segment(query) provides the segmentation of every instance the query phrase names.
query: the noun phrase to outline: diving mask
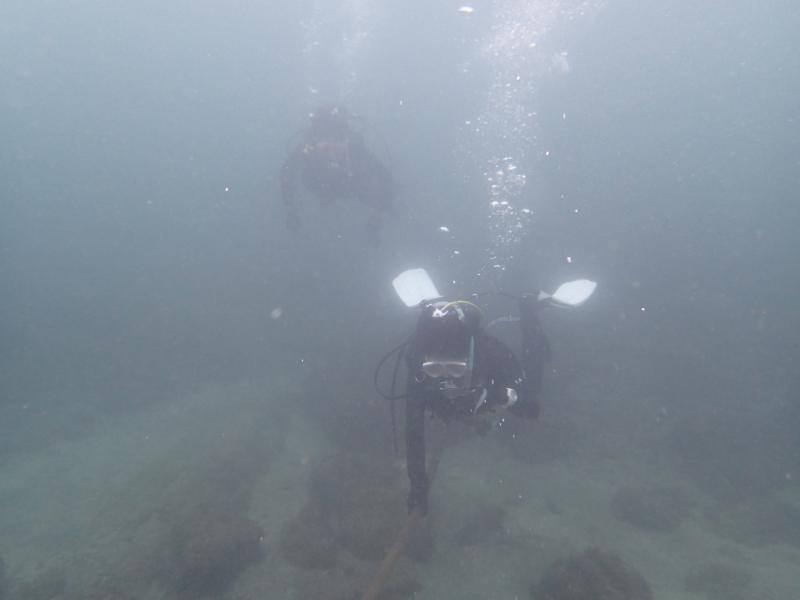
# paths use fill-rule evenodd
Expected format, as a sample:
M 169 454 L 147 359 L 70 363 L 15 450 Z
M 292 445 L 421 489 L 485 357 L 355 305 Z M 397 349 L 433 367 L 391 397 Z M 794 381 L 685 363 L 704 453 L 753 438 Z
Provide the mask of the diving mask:
M 428 377 L 436 379 L 447 378 L 460 378 L 466 375 L 468 368 L 468 364 L 466 360 L 442 360 L 433 359 L 422 362 L 422 371 Z
M 474 357 L 474 338 L 470 338 L 468 354 L 465 358 L 461 358 L 426 356 L 421 366 L 423 375 L 434 382 L 441 393 L 450 398 L 454 398 L 469 394 L 472 390 L 472 376 Z

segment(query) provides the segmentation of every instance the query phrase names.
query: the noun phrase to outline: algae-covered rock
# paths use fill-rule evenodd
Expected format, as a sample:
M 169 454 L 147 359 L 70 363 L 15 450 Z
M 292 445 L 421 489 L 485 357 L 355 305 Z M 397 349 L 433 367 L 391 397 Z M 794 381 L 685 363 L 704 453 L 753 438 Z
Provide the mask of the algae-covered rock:
M 616 518 L 639 528 L 651 531 L 671 531 L 675 529 L 686 519 L 690 516 L 693 504 L 687 493 L 680 488 L 664 486 L 637 487 L 627 487 L 620 489 L 614 496 L 611 502 L 611 511 Z
M 311 497 L 320 503 L 321 508 L 327 514 L 344 510 L 355 501 L 355 496 L 359 493 L 359 489 L 366 485 L 374 487 L 392 488 L 396 481 L 396 470 L 388 460 L 375 459 L 361 454 L 349 453 L 339 453 L 328 457 L 315 466 L 310 479 L 309 492 Z
M 625 564 L 617 554 L 591 547 L 581 554 L 557 560 L 547 570 L 538 585 L 532 586 L 531 597 L 535 600 L 652 600 L 652 592 L 648 583 L 639 572 Z
M 230 585 L 241 570 L 260 559 L 263 553 L 261 542 L 263 535 L 262 528 L 249 519 L 239 516 L 232 516 L 224 519 L 195 523 L 189 528 L 184 527 L 175 533 L 172 571 L 171 576 L 173 585 L 178 592 L 189 597 L 213 595 L 222 592 Z
M 375 576 L 374 564 L 360 563 L 344 557 L 341 566 L 337 569 L 305 571 L 299 571 L 294 583 L 294 598 L 321 600 L 358 600 L 364 597 L 365 592 Z M 415 597 L 423 588 L 414 576 L 407 563 L 400 561 L 380 590 L 377 600 L 402 600 Z
M 752 596 L 752 577 L 740 567 L 724 563 L 709 563 L 694 566 L 687 574 L 684 580 L 685 591 L 705 597 L 709 600 L 743 600 Z
M 330 527 L 323 516 L 321 508 L 317 502 L 309 502 L 283 530 L 280 541 L 280 547 L 281 555 L 291 564 L 298 567 L 312 569 L 330 569 L 336 565 L 338 548 L 330 531 Z
M 349 500 L 335 516 L 335 528 L 337 540 L 355 556 L 364 560 L 382 560 L 404 523 L 406 512 L 404 498 L 395 489 L 369 485 L 356 488 L 350 495 Z
M 479 509 L 473 512 L 455 534 L 455 540 L 458 545 L 463 546 L 479 545 L 494 540 L 502 539 L 506 535 L 506 531 L 503 525 L 506 515 L 506 510 L 498 505 Z
M 320 515 L 333 535 L 335 542 L 345 548 L 356 557 L 366 560 L 380 560 L 402 527 L 406 516 L 405 491 L 399 484 L 399 472 L 390 461 L 351 453 L 340 453 L 323 461 L 315 468 L 310 481 L 310 501 L 318 504 Z
M 784 544 L 800 548 L 800 506 L 786 501 L 774 498 L 764 498 L 752 502 L 742 503 L 714 514 L 712 516 L 717 532 L 738 542 L 754 546 L 760 546 L 776 544 Z

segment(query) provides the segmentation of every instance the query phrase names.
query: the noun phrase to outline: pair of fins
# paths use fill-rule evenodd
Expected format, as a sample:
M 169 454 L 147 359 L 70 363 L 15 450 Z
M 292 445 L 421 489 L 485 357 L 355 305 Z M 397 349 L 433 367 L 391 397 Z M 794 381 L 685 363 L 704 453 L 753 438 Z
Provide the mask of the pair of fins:
M 403 303 L 408 307 L 418 307 L 424 302 L 443 298 L 428 274 L 423 268 L 414 268 L 402 272 L 392 281 L 393 287 Z M 550 293 L 539 291 L 537 300 L 561 307 L 578 307 L 591 297 L 597 286 L 596 282 L 586 279 L 579 279 L 561 284 L 554 292 Z

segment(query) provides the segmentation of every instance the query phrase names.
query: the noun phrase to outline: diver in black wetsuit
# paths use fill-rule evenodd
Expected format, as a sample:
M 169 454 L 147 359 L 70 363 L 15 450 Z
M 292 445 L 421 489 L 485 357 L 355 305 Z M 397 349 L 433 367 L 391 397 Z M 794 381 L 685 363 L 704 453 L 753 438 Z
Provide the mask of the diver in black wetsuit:
M 481 309 L 469 301 L 436 301 L 424 305 L 416 329 L 405 351 L 408 370 L 406 397 L 406 444 L 407 466 L 410 488 L 408 499 L 408 512 L 419 511 L 424 515 L 427 511 L 428 485 L 425 462 L 425 416 L 427 410 L 444 420 L 480 415 L 504 409 L 519 417 L 536 418 L 539 412 L 538 395 L 541 388 L 544 366 L 550 358 L 550 346 L 538 319 L 538 311 L 542 304 L 536 296 L 525 295 L 519 301 L 522 336 L 522 365 L 504 343 L 487 333 L 480 325 Z
M 353 127 L 352 118 L 345 108 L 322 106 L 312 113 L 309 127 L 304 131 L 300 142 L 292 149 L 282 165 L 280 179 L 282 200 L 286 208 L 286 222 L 288 230 L 299 230 L 300 222 L 296 200 L 298 181 L 302 182 L 308 190 L 323 201 L 330 202 L 339 199 L 354 199 L 366 205 L 370 211 L 367 223 L 368 240 L 375 245 L 379 242 L 382 214 L 392 212 L 395 204 L 396 187 L 387 168 L 367 147 L 361 134 Z

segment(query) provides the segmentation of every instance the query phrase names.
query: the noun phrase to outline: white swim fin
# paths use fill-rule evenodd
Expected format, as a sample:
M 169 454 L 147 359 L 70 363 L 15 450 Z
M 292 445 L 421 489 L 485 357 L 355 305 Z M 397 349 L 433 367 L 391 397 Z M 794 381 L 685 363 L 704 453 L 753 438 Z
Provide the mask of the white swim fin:
M 392 284 L 397 294 L 407 307 L 412 307 L 419 306 L 423 301 L 436 299 L 441 297 L 441 295 L 425 270 L 421 268 L 405 270 L 393 279 Z
M 576 307 L 584 303 L 594 292 L 597 286 L 596 282 L 584 279 L 567 282 L 561 285 L 551 294 L 540 292 L 538 298 L 542 300 L 550 301 L 553 305 L 568 307 Z

